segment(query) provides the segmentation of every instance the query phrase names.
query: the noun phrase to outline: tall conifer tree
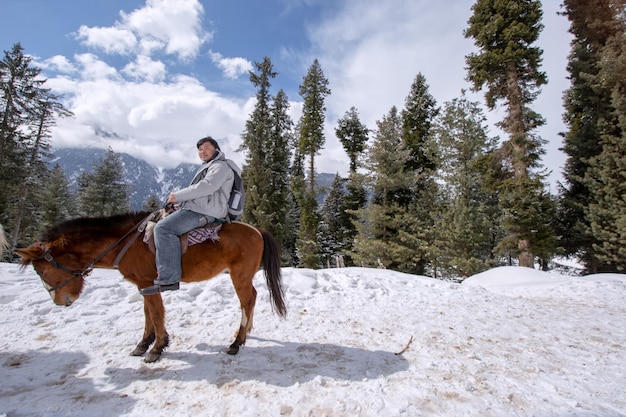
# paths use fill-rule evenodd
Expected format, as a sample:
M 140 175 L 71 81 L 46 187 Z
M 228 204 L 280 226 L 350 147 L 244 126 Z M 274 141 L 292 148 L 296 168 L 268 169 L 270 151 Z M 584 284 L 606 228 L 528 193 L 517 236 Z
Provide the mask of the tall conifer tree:
M 46 79 L 42 78 L 40 69 L 32 66 L 32 58 L 25 55 L 22 46 L 17 42 L 10 52 L 5 51 L 4 59 L 0 63 L 0 89 L 2 93 L 0 104 L 0 187 L 3 191 L 0 195 L 0 221 L 11 231 L 10 242 L 15 246 L 24 236 L 28 242 L 32 238 L 38 227 L 41 189 L 44 187 L 48 172 L 42 158 L 48 155 L 50 132 L 55 123 L 55 116 L 67 117 L 71 115 L 60 102 L 60 98 L 44 87 Z
M 286 249 L 285 244 L 292 231 L 293 226 L 289 219 L 294 209 L 294 205 L 289 180 L 290 164 L 293 146 L 293 122 L 289 115 L 289 106 L 288 97 L 281 88 L 274 98 L 270 109 L 271 119 L 271 135 L 267 144 L 267 150 L 269 174 L 269 186 L 270 194 L 267 199 L 268 207 L 266 215 L 268 222 L 266 228 L 274 235 L 281 246 Z M 283 249 L 283 254 L 289 253 Z
M 406 257 L 402 271 L 422 275 L 427 273 L 427 268 L 433 257 L 432 250 L 434 242 L 434 220 L 433 216 L 437 195 L 437 185 L 435 178 L 437 159 L 437 150 L 431 134 L 431 126 L 440 110 L 437 106 L 434 98 L 429 92 L 429 87 L 424 76 L 419 72 L 413 82 L 401 113 L 402 123 L 402 139 L 405 146 L 410 152 L 409 158 L 405 163 L 405 174 L 410 180 L 405 188 L 398 191 L 396 199 L 402 210 L 402 215 L 398 217 L 398 235 L 397 248 L 398 256 L 403 253 Z
M 405 226 L 400 222 L 407 209 L 399 205 L 397 199 L 398 192 L 407 188 L 411 181 L 405 172 L 405 166 L 410 157 L 411 152 L 402 141 L 402 120 L 395 105 L 378 123 L 372 142 L 366 149 L 364 167 L 368 173 L 368 187 L 372 197 L 368 205 L 356 211 L 358 219 L 355 223 L 358 233 L 354 240 L 352 257 L 356 266 L 381 267 L 404 271 L 407 264 L 413 264 L 421 260 L 416 253 L 408 253 L 400 239 L 398 230 Z
M 304 102 L 299 128 L 299 153 L 308 159 L 308 185 L 304 193 L 302 202 L 300 204 L 300 224 L 298 246 L 298 254 L 305 267 L 316 268 L 320 267 L 319 228 L 320 218 L 317 210 L 318 206 L 315 197 L 315 157 L 324 145 L 325 98 L 331 92 L 328 86 L 328 82 L 317 59 L 315 59 L 299 88 L 299 92 Z
M 354 224 L 357 219 L 355 212 L 364 207 L 367 201 L 366 192 L 363 182 L 363 175 L 358 173 L 359 159 L 362 155 L 368 139 L 369 131 L 365 125 L 360 121 L 357 109 L 352 106 L 338 122 L 335 132 L 343 146 L 350 160 L 350 164 L 348 178 L 346 185 L 346 193 L 344 197 L 343 211 L 337 214 L 338 220 L 342 225 L 342 229 L 345 231 L 340 251 L 345 257 L 344 261 L 346 265 L 352 265 L 352 260 L 349 254 L 352 250 L 352 244 L 357 232 Z
M 263 62 L 255 62 L 256 73 L 250 71 L 249 75 L 251 83 L 257 88 L 256 103 L 253 111 L 246 123 L 241 148 L 248 151 L 246 155 L 246 163 L 243 169 L 242 178 L 246 187 L 246 201 L 244 209 L 243 220 L 257 226 L 270 229 L 271 221 L 267 218 L 268 210 L 268 201 L 272 192 L 270 186 L 270 173 L 271 167 L 268 166 L 268 141 L 272 136 L 271 93 L 270 95 L 271 80 L 278 74 L 273 70 L 273 66 L 269 57 L 264 57 Z
M 619 172 L 617 159 L 608 155 L 619 156 L 614 151 L 620 147 L 619 138 L 624 132 L 619 120 L 620 96 L 615 76 L 625 78 L 620 64 L 623 60 L 623 52 L 619 52 L 619 43 L 624 32 L 624 0 L 600 0 L 591 2 L 583 0 L 564 0 L 564 13 L 570 21 L 570 32 L 573 36 L 568 66 L 571 84 L 564 97 L 565 114 L 564 119 L 569 129 L 564 134 L 564 151 L 568 156 L 564 169 L 565 181 L 560 190 L 559 211 L 560 244 L 568 255 L 579 255 L 589 273 L 615 270 L 617 265 L 602 253 L 608 235 L 602 232 L 599 220 L 604 217 L 605 223 L 612 229 L 616 223 L 600 213 L 602 211 L 620 213 L 619 205 L 610 207 L 618 201 L 611 197 L 602 195 L 604 189 L 612 193 L 619 189 L 619 184 L 610 184 L 610 171 Z M 605 144 L 607 153 L 602 155 Z M 610 170 L 603 172 L 603 166 Z M 616 235 L 609 238 L 616 240 Z
M 494 109 L 501 100 L 504 104 L 507 113 L 499 125 L 508 135 L 508 140 L 503 143 L 501 150 L 503 164 L 510 168 L 510 178 L 502 184 L 502 208 L 510 215 L 503 220 L 509 234 L 507 242 L 514 242 L 520 266 L 534 267 L 532 242 L 535 225 L 544 221 L 545 214 L 537 210 L 544 195 L 543 176 L 535 170 L 540 167 L 540 157 L 545 152 L 542 146 L 546 142 L 534 133 L 535 129 L 544 124 L 544 119 L 529 107 L 538 95 L 540 86 L 547 83 L 546 74 L 540 71 L 542 50 L 534 45 L 543 27 L 541 23 L 542 16 L 541 3 L 537 0 L 478 0 L 472 7 L 473 12 L 464 36 L 473 39 L 480 52 L 466 56 L 468 75 L 475 91 L 486 88 L 485 98 L 488 109 Z
M 595 240 L 593 247 L 598 262 L 604 271 L 626 272 L 626 2 L 617 0 L 613 4 L 614 17 L 611 23 L 616 29 L 602 49 L 599 76 L 597 81 L 601 90 L 610 92 L 609 111 L 599 119 L 599 127 L 601 151 L 598 155 L 589 159 L 589 168 L 585 174 L 584 182 L 590 191 L 590 202 L 584 211 L 590 226 L 590 232 Z

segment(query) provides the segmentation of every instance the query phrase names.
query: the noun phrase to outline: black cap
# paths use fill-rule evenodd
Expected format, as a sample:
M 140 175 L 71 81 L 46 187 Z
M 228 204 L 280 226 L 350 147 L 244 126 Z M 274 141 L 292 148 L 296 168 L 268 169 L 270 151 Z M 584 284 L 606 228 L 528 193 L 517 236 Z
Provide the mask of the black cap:
M 197 148 L 199 148 L 202 144 L 206 142 L 210 142 L 217 150 L 221 150 L 216 140 L 209 136 L 208 136 L 198 140 L 197 144 Z

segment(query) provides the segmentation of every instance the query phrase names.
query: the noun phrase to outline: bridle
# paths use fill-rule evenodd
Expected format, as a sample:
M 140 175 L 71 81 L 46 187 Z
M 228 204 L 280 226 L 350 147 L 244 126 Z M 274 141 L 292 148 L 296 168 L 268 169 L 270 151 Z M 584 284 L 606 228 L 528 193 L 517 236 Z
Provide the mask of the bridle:
M 55 286 L 51 286 L 42 279 L 45 288 L 50 293 L 64 287 L 77 279 L 86 277 L 93 271 L 94 265 L 100 261 L 133 232 L 136 232 L 133 238 L 128 241 L 118 254 L 114 262 L 114 268 L 117 268 L 123 256 L 140 234 L 144 231 L 147 224 L 159 211 L 155 211 L 134 226 L 119 239 L 110 245 L 81 269 L 71 269 L 60 263 L 52 256 L 50 249 L 45 249 L 40 257 L 34 260 L 42 259 L 50 263 L 55 268 L 63 271 L 73 276 Z

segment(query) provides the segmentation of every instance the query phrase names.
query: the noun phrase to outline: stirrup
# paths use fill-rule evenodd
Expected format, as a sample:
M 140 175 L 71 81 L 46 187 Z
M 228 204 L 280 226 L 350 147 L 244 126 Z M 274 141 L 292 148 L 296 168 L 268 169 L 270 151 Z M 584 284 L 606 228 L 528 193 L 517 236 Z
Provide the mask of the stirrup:
M 180 286 L 179 282 L 175 282 L 175 283 L 165 285 L 161 285 L 157 284 L 151 286 L 140 290 L 140 294 L 143 295 L 151 295 L 166 291 L 173 291 L 178 290 Z

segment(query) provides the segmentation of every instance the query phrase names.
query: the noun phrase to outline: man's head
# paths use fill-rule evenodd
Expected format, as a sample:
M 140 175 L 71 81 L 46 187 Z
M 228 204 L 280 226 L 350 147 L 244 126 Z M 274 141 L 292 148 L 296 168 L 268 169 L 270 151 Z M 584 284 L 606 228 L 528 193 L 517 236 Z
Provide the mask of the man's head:
M 203 162 L 210 161 L 216 154 L 216 152 L 220 150 L 218 143 L 212 137 L 208 136 L 198 140 L 197 145 L 198 153 L 200 158 Z
M 197 148 L 199 149 L 201 145 L 207 142 L 211 143 L 213 147 L 217 149 L 218 150 L 220 150 L 220 148 L 216 140 L 209 136 L 208 136 L 198 140 L 197 144 Z

